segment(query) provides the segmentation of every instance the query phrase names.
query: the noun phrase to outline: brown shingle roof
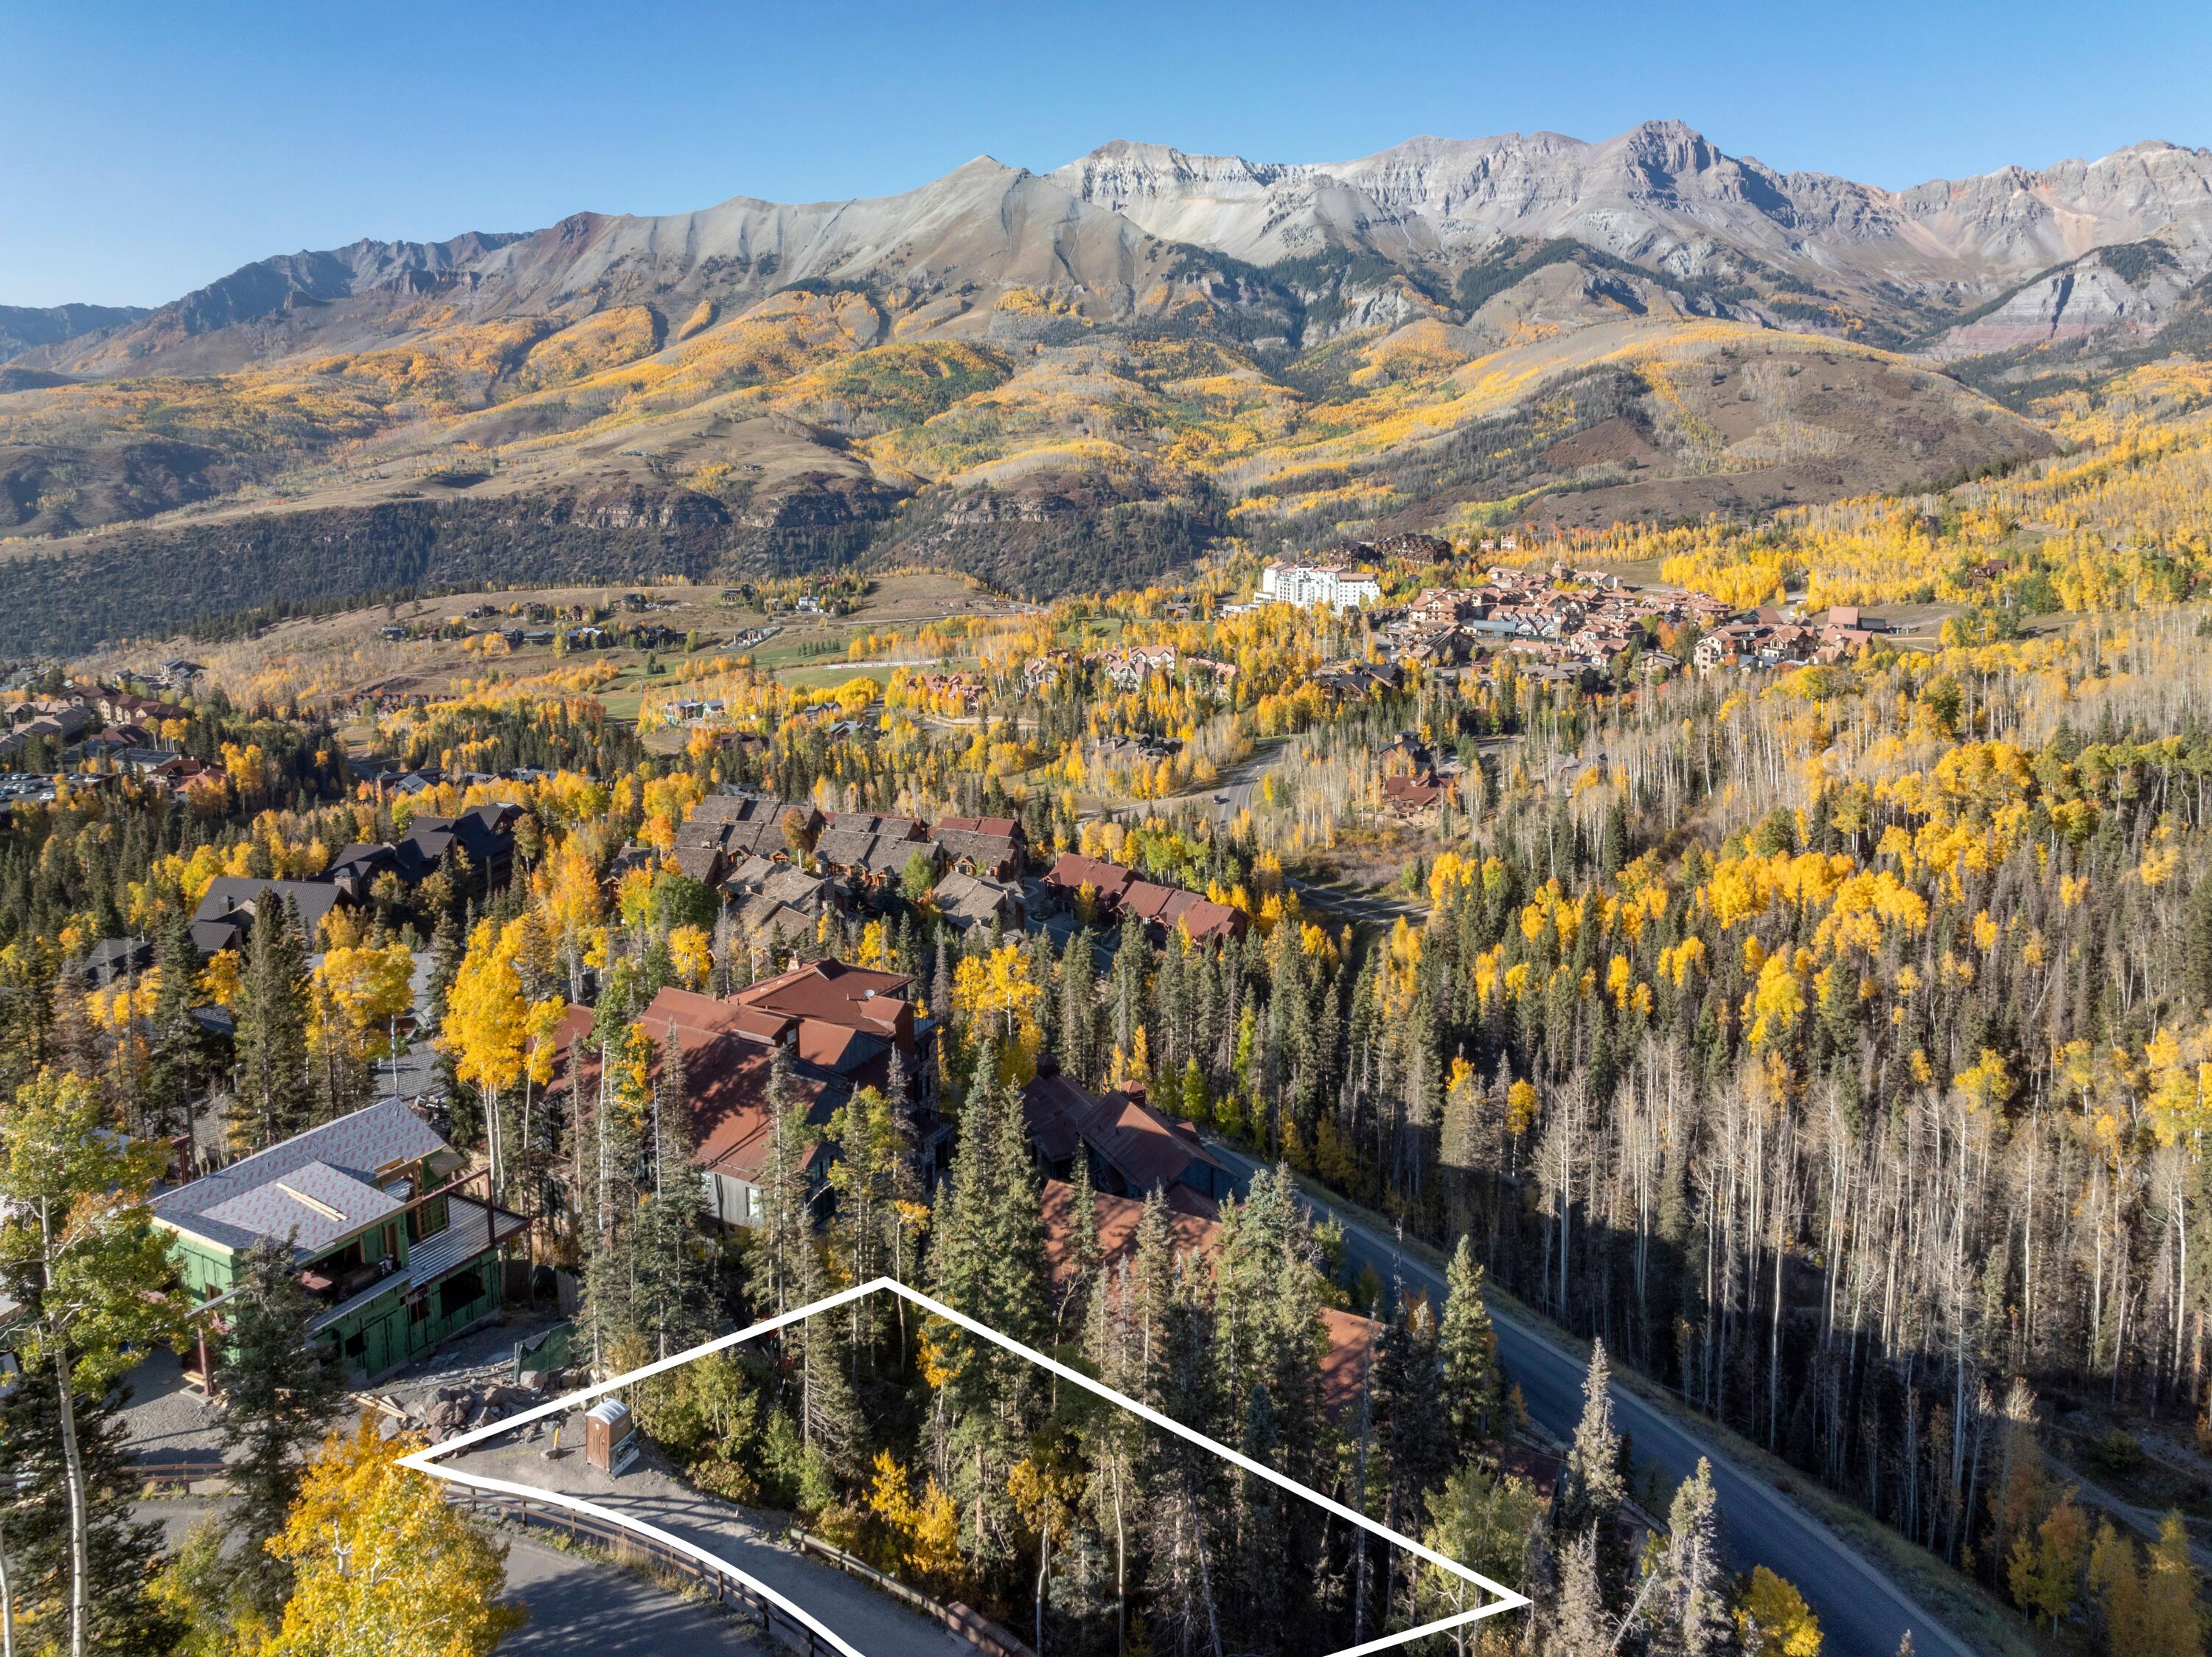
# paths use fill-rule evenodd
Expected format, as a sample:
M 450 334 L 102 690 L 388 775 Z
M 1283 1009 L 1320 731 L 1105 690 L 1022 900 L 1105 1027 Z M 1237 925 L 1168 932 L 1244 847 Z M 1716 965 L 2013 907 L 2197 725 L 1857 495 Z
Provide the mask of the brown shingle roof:
M 1023 1089 L 1024 1116 L 1030 1132 L 1048 1161 L 1057 1162 L 1074 1154 L 1076 1142 L 1089 1144 L 1133 1191 L 1172 1187 L 1194 1161 L 1220 1169 L 1221 1166 L 1189 1130 L 1156 1112 L 1135 1095 L 1118 1092 L 1095 1098 L 1056 1070 L 1034 1078 Z
M 984 817 L 970 818 L 948 817 L 937 820 L 932 833 L 940 839 L 947 831 L 1007 839 L 1018 839 L 1024 837 L 1018 820 L 1010 817 Z

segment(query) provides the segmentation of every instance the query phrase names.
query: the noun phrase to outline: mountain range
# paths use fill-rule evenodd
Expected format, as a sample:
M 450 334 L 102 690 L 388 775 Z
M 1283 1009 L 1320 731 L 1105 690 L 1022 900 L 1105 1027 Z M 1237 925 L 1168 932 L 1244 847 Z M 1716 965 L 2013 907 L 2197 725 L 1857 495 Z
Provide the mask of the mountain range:
M 206 560 L 249 541 L 290 599 L 490 572 L 505 555 L 516 571 L 778 569 L 884 555 L 953 563 L 1026 591 L 1152 575 L 1231 533 L 1270 545 L 1534 515 L 1584 522 L 1747 511 L 1909 484 L 2044 450 L 2051 440 L 2026 412 L 2055 368 L 2202 339 L 2212 256 L 2212 152 L 2147 142 L 2100 158 L 1892 191 L 1729 155 L 1680 122 L 1651 122 L 1598 143 L 1547 134 L 1411 141 L 1353 161 L 1273 163 L 1115 142 L 1043 175 L 981 157 L 920 188 L 884 198 L 789 205 L 744 198 L 667 217 L 579 213 L 544 229 L 300 253 L 259 260 L 156 309 L 0 308 L 0 530 L 16 553 L 64 554 L 72 589 L 107 594 L 148 559 Z M 348 547 L 337 566 L 313 573 L 308 544 Z M 127 602 L 98 626 L 150 623 Z

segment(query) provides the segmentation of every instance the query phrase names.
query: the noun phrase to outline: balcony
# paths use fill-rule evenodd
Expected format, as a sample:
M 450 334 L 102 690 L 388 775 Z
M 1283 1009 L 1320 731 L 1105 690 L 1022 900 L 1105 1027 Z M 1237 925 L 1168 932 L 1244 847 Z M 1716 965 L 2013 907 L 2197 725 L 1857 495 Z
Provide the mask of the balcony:
M 319 1261 L 299 1273 L 301 1285 L 326 1307 L 349 1300 L 394 1272 L 397 1264 L 388 1258 L 374 1262 L 349 1264 L 340 1260 Z

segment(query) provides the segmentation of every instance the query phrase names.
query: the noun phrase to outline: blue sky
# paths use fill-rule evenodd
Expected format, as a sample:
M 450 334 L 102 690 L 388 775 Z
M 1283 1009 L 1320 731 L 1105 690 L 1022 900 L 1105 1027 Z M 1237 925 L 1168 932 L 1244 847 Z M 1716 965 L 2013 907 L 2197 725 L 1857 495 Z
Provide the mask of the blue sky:
M 2092 9 L 2031 1 L 1954 3 L 1626 5 L 1280 3 L 1271 6 L 901 4 L 714 6 L 419 3 L 82 5 L 0 0 L 0 303 L 161 303 L 262 255 L 374 238 L 437 239 L 470 229 L 532 229 L 574 210 L 678 211 L 742 193 L 791 201 L 893 192 L 984 153 L 1042 171 L 1114 137 L 1274 159 L 1349 158 L 1422 132 L 1463 137 L 1544 128 L 1596 139 L 1654 116 L 1684 119 L 1728 152 L 1891 186 L 2101 153 L 2146 137 L 2212 145 L 2212 5 L 2144 0 Z

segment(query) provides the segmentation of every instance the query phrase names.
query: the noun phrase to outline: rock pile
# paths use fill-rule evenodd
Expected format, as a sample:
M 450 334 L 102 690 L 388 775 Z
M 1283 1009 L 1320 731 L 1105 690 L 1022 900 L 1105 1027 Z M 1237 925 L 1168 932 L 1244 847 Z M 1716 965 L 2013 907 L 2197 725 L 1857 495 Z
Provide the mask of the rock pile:
M 530 1389 L 499 1384 L 480 1386 L 444 1386 L 436 1389 L 420 1416 L 434 1444 L 465 1432 L 495 1423 L 543 1400 L 543 1394 Z

